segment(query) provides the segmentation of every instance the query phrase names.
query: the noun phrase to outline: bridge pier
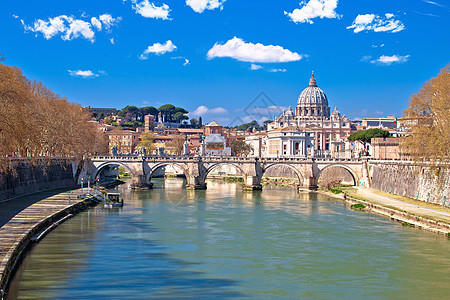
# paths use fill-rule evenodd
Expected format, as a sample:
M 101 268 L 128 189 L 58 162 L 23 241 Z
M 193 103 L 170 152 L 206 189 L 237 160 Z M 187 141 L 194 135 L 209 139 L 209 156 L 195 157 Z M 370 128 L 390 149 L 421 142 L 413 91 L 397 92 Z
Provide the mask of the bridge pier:
M 152 183 L 147 182 L 146 177 L 145 175 L 132 175 L 131 180 L 132 180 L 131 187 L 133 189 L 151 189 L 153 185 Z
M 244 176 L 244 184 L 243 189 L 246 190 L 252 191 L 255 190 L 262 190 L 261 179 L 261 177 L 257 176 Z
M 317 190 L 318 186 L 316 185 L 316 181 L 314 177 L 310 177 L 308 178 L 304 178 L 303 183 L 300 185 L 298 187 L 299 190 L 304 190 L 313 191 Z
M 186 187 L 187 189 L 196 190 L 206 190 L 207 188 L 207 186 L 205 180 L 201 177 L 203 176 L 187 176 L 186 179 L 187 179 L 187 183 Z

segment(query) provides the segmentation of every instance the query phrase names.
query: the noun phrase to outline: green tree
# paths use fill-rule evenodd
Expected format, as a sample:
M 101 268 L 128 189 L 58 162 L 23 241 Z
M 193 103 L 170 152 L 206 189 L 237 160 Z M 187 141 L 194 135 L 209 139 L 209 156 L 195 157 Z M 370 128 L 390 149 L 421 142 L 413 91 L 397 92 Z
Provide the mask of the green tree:
M 183 108 L 179 107 L 175 107 L 174 112 L 175 113 L 180 112 L 184 114 L 188 114 L 190 112 L 188 111 Z
M 389 137 L 389 131 L 380 129 L 378 128 L 371 128 L 373 129 L 363 130 L 359 131 L 352 134 L 348 137 L 349 140 L 354 141 L 358 140 L 364 143 L 365 144 L 370 142 L 372 138 L 385 138 Z
M 121 118 L 125 118 L 125 116 L 128 112 L 129 113 L 132 115 L 133 119 L 137 119 L 139 115 L 139 108 L 138 108 L 135 106 L 129 106 L 129 105 L 127 106 L 118 112 L 118 114 Z
M 146 106 L 148 107 L 143 107 L 139 108 L 139 120 L 142 121 L 143 121 L 145 116 L 150 114 L 151 115 L 155 116 L 155 119 L 158 115 L 158 111 L 155 107 L 151 106 Z
M 180 112 L 176 112 L 173 116 L 173 120 L 177 123 L 181 123 L 184 120 L 188 120 L 189 118 L 184 113 Z
M 191 118 L 190 121 L 191 125 L 195 128 L 199 127 L 198 126 L 198 120 L 194 118 Z
M 166 122 L 172 122 L 172 118 L 174 113 L 175 113 L 175 106 L 171 104 L 166 104 L 162 106 L 157 110 L 162 114 L 165 123 Z
M 257 130 L 261 130 L 262 128 L 255 119 L 249 123 L 246 123 L 238 126 L 237 125 L 235 129 L 241 131 L 253 131 L 253 129 Z
M 198 128 L 202 128 L 203 126 L 202 119 L 201 115 L 198 120 Z
M 112 123 L 112 121 L 110 117 L 106 117 L 103 122 L 104 124 L 111 125 Z
M 233 140 L 230 145 L 232 151 L 232 155 L 239 156 L 245 156 L 249 154 L 253 150 L 251 146 L 243 141 L 237 140 Z
M 141 140 L 138 146 L 139 147 L 144 147 L 146 148 L 148 152 L 151 152 L 153 150 L 154 144 L 155 135 L 151 132 L 146 132 L 141 135 Z
M 352 134 L 348 137 L 348 140 L 355 141 L 361 141 L 364 145 L 364 149 L 366 149 L 366 144 L 371 142 L 372 137 L 373 138 L 384 138 L 389 137 L 389 131 L 384 130 L 377 128 L 373 128 L 371 129 L 358 131 Z M 362 154 L 367 156 L 367 153 Z

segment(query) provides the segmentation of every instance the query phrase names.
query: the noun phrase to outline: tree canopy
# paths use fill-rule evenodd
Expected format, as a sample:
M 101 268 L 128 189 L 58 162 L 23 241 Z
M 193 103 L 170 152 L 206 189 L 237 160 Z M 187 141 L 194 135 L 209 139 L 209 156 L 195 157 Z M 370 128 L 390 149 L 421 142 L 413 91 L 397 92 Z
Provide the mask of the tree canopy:
M 380 129 L 378 128 L 373 128 L 371 129 L 358 131 L 352 134 L 348 137 L 349 140 L 354 141 L 358 140 L 364 143 L 368 143 L 370 142 L 372 138 L 384 138 L 389 137 L 389 131 Z
M 153 150 L 154 146 L 154 141 L 155 137 L 153 133 L 151 132 L 146 132 L 141 135 L 141 140 L 138 146 L 139 147 L 144 147 L 146 148 L 148 152 L 151 152 Z
M 253 131 L 253 129 L 257 130 L 258 131 L 262 129 L 263 129 L 263 127 L 259 125 L 257 121 L 255 120 L 254 120 L 249 123 L 246 123 L 235 127 L 236 130 L 243 131 Z
M 139 116 L 139 108 L 135 107 L 137 106 L 132 106 L 128 105 L 118 112 L 119 117 L 124 118 L 125 118 L 128 113 L 130 114 L 132 120 L 137 120 Z
M 10 66 L 0 63 L 0 157 L 16 157 L 39 158 L 44 156 L 49 157 L 79 157 L 89 154 L 107 153 L 107 137 L 99 131 L 94 123 L 89 122 L 90 116 L 87 112 L 83 112 L 82 107 L 54 93 L 42 83 L 28 80 L 19 68 Z
M 243 141 L 237 140 L 235 140 L 231 142 L 230 147 L 231 145 L 232 154 L 236 156 L 245 156 L 249 154 L 253 150 L 251 146 Z
M 450 155 L 450 64 L 446 65 L 437 76 L 426 82 L 418 92 L 410 97 L 409 106 L 404 112 L 405 118 L 410 125 L 410 130 L 408 135 L 404 138 L 403 145 L 409 154 L 415 159 L 423 159 L 423 158 L 436 160 L 449 159 Z

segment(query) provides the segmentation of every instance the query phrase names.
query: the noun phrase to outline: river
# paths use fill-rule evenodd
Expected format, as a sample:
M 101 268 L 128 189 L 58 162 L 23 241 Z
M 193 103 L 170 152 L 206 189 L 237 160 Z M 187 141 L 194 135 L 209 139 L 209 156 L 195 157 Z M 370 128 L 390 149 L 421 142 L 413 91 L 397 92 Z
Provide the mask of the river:
M 265 187 L 262 192 L 244 192 L 238 184 L 209 181 L 207 191 L 185 190 L 181 179 L 156 180 L 154 189 L 146 191 L 130 191 L 125 184 L 117 188 L 126 200 L 123 209 L 110 210 L 99 207 L 80 213 L 50 233 L 27 253 L 10 286 L 9 299 L 91 299 L 210 298 L 359 298 L 442 299 L 450 296 L 450 241 L 445 237 L 416 229 L 405 227 L 382 216 L 352 210 L 341 201 L 315 193 L 299 193 L 292 189 L 280 187 Z

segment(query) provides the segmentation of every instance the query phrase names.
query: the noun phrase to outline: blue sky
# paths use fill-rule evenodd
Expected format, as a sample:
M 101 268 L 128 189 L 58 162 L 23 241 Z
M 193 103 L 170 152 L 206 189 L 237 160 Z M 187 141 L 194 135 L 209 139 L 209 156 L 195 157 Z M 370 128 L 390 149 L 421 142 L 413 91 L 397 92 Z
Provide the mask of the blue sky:
M 407 106 L 410 95 L 418 91 L 424 82 L 437 74 L 450 60 L 450 2 L 446 0 L 429 1 L 425 0 L 357 0 L 353 1 L 321 0 L 246 1 L 242 0 L 176 0 L 154 1 L 150 0 L 66 1 L 18 1 L 3 0 L 0 15 L 0 51 L 6 58 L 6 64 L 20 66 L 27 77 L 43 82 L 54 91 L 84 106 L 121 108 L 127 105 L 146 106 L 151 105 L 157 107 L 168 102 L 188 109 L 192 118 L 201 115 L 208 121 L 214 118 L 224 125 L 268 117 L 284 107 L 296 105 L 298 96 L 307 85 L 313 70 L 318 84 L 326 93 L 331 107 L 337 106 L 340 111 L 353 119 L 392 115 L 399 117 Z M 262 91 L 268 97 L 263 99 L 257 98 Z M 268 113 L 263 110 L 267 106 L 273 106 Z

